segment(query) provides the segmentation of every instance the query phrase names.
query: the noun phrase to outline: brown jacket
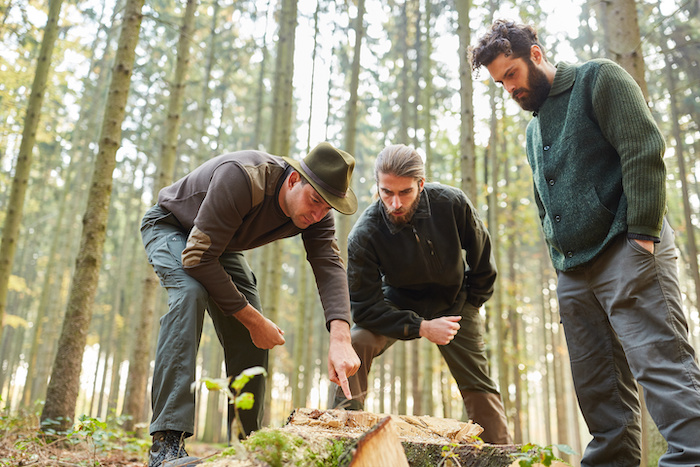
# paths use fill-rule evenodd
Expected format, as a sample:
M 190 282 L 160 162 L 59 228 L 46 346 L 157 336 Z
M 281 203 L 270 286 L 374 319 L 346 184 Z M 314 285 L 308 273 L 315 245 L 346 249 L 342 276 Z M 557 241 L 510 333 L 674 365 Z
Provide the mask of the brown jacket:
M 321 221 L 303 230 L 295 226 L 279 207 L 278 194 L 283 182 L 292 169 L 282 158 L 257 151 L 238 151 L 213 158 L 170 186 L 164 188 L 159 192 L 158 205 L 172 212 L 189 234 L 187 245 L 182 254 L 183 266 L 186 272 L 203 284 L 212 298 L 226 315 L 231 315 L 247 306 L 247 300 L 237 288 L 220 263 L 219 258 L 222 253 L 252 249 L 282 238 L 290 237 L 301 233 L 308 260 L 312 267 L 325 313 L 327 325 L 331 320 L 340 319 L 350 322 L 350 309 L 346 275 L 335 237 L 333 214 L 329 212 Z

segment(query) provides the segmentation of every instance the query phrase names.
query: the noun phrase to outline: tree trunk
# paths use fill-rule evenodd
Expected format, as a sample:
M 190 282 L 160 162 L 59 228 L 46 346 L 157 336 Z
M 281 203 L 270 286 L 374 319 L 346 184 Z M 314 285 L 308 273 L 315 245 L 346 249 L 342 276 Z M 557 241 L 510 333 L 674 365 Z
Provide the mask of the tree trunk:
M 49 10 L 34 78 L 26 112 L 22 137 L 13 180 L 2 233 L 2 240 L 0 244 L 0 330 L 2 329 L 7 300 L 10 276 L 12 272 L 20 227 L 22 220 L 27 187 L 33 158 L 33 152 L 40 115 L 49 74 L 54 46 L 58 35 L 58 21 L 63 0 L 50 0 L 49 5 Z
M 408 342 L 400 342 L 398 346 L 395 346 L 395 357 L 396 377 L 393 387 L 396 391 L 395 383 L 399 383 L 399 388 L 396 412 L 402 415 L 408 415 L 407 405 L 408 391 L 408 371 L 407 367 L 408 353 Z
M 315 350 L 317 341 L 324 339 L 325 325 L 322 327 L 309 323 L 323 323 L 323 320 L 314 317 L 315 306 L 314 305 L 315 289 L 315 284 L 307 279 L 305 288 L 302 292 L 306 298 L 304 299 L 308 305 L 309 311 L 307 317 L 307 327 L 309 340 L 305 343 L 304 358 L 304 371 L 302 375 L 303 392 L 302 407 L 308 407 L 311 402 L 310 399 L 313 387 L 313 382 L 320 380 L 315 378 L 316 370 L 315 359 L 316 355 Z M 319 375 L 323 374 L 319 367 Z M 317 389 L 320 394 L 321 390 L 319 386 Z M 322 357 L 319 362 L 323 363 Z M 317 407 L 321 407 L 320 402 Z
M 433 67 L 433 63 L 431 58 L 433 49 L 432 42 L 432 0 L 426 0 L 425 3 L 425 57 L 422 62 L 422 73 L 425 84 L 425 88 L 422 94 L 424 102 L 424 113 L 423 126 L 425 137 L 424 147 L 426 156 L 425 167 L 426 176 L 428 180 L 432 180 L 432 166 L 433 162 L 432 147 L 432 125 L 433 85 L 432 81 Z
M 474 113 L 472 99 L 473 89 L 471 73 L 467 51 L 471 41 L 471 32 L 469 24 L 471 0 L 455 0 L 458 17 L 457 20 L 458 24 L 457 31 L 459 38 L 460 79 L 461 85 L 460 89 L 461 105 L 460 140 L 459 150 L 461 155 L 460 171 L 461 177 L 461 188 L 467 195 L 474 205 L 478 205 L 477 198 L 476 169 L 476 161 L 474 137 Z
M 679 122 L 681 118 L 678 108 L 676 92 L 676 71 L 673 67 L 669 55 L 670 51 L 663 49 L 664 55 L 666 76 L 668 84 L 673 138 L 675 142 L 675 148 L 682 193 L 686 243 L 688 252 L 689 274 L 693 281 L 695 292 L 695 298 L 694 302 L 696 309 L 700 311 L 700 266 L 698 262 L 698 252 L 695 239 L 695 226 L 692 220 L 693 209 L 690 204 L 690 191 L 688 187 L 688 181 L 685 158 L 685 147 Z M 688 315 L 689 339 L 695 335 L 695 323 Z
M 205 401 L 206 405 L 206 416 L 201 438 L 202 442 L 214 443 L 223 442 L 222 424 L 222 420 L 226 418 L 221 407 L 222 395 L 219 391 L 208 391 Z M 212 324 L 207 322 L 205 325 L 205 332 L 203 334 L 205 341 L 202 346 L 203 377 L 214 378 L 222 378 L 223 349 L 219 342 Z
M 27 363 L 27 381 L 24 388 L 22 402 L 25 407 L 29 407 L 33 400 L 38 397 L 39 390 L 45 386 L 46 380 L 42 381 L 46 375 L 36 369 L 40 346 L 44 337 L 44 328 L 50 320 L 48 314 L 55 287 L 55 281 L 59 264 L 58 254 L 60 242 L 63 241 L 63 237 L 57 234 L 52 236 L 51 244 L 48 255 L 47 267 L 42 285 L 36 320 L 33 326 L 34 330 Z M 67 205 L 67 198 L 68 190 L 64 188 L 60 199 L 55 232 L 62 233 L 63 222 Z M 65 186 L 71 186 L 70 174 Z M 28 381 L 32 377 L 32 384 Z
M 413 62 L 409 55 L 409 46 L 408 39 L 410 27 L 408 17 L 408 4 L 410 0 L 405 0 L 400 7 L 401 9 L 399 27 L 397 32 L 398 36 L 398 52 L 401 59 L 402 66 L 398 73 L 397 81 L 398 87 L 397 91 L 398 95 L 399 115 L 399 127 L 397 130 L 397 141 L 408 144 L 409 140 L 409 132 L 408 134 L 410 115 L 409 113 L 410 109 L 409 97 L 410 93 L 410 77 L 409 73 Z
M 305 401 L 305 395 L 307 388 L 303 386 L 303 372 L 311 370 L 305 367 L 304 352 L 308 345 L 308 335 L 305 331 L 308 327 L 309 318 L 308 313 L 309 303 L 308 305 L 306 292 L 307 284 L 307 264 L 303 261 L 303 251 L 299 265 L 298 276 L 297 295 L 299 298 L 294 336 L 293 357 L 293 368 L 290 376 L 290 380 L 292 387 L 292 399 L 294 408 L 304 407 Z
M 420 384 L 422 368 L 420 364 L 420 345 L 424 339 L 416 339 L 407 343 L 409 352 L 412 370 L 411 375 L 411 392 L 413 403 L 411 414 L 415 415 L 432 415 L 425 412 L 422 406 L 422 394 L 423 386 Z M 423 375 L 424 379 L 428 375 Z
M 188 0 L 182 25 L 177 50 L 177 57 L 171 89 L 165 131 L 152 198 L 155 202 L 160 190 L 172 183 L 177 152 L 177 144 L 179 137 L 180 119 L 183 106 L 187 72 L 189 66 L 190 48 L 194 27 L 194 18 L 197 5 L 197 0 Z M 145 276 L 141 293 L 142 305 L 139 315 L 141 319 L 136 329 L 136 341 L 131 355 L 124 408 L 124 414 L 133 417 L 126 424 L 127 429 L 133 429 L 133 425 L 139 421 L 145 401 L 144 395 L 146 388 L 151 357 L 150 344 L 150 336 L 154 318 L 155 300 L 159 281 L 151 267 L 145 262 L 141 262 L 141 267 L 145 269 Z
M 280 8 L 280 22 L 273 95 L 273 117 L 270 138 L 270 153 L 277 155 L 289 155 L 291 143 L 291 130 L 293 103 L 293 80 L 294 66 L 293 61 L 297 20 L 297 0 L 282 0 Z M 268 282 L 266 286 L 267 294 L 263 298 L 263 305 L 265 309 L 265 315 L 274 322 L 277 322 L 280 296 L 283 249 L 283 243 L 279 240 L 269 245 L 271 257 L 269 263 Z M 265 407 L 271 407 L 271 394 L 274 371 L 274 358 L 271 351 L 267 372 L 269 380 L 266 386 Z M 271 419 L 271 410 L 267 410 L 264 415 L 263 423 L 268 424 Z
M 252 149 L 258 149 L 262 141 L 261 133 L 262 133 L 263 98 L 265 90 L 265 71 L 268 59 L 268 50 L 266 42 L 266 37 L 268 12 L 270 8 L 270 0 L 268 0 L 265 12 L 266 18 L 265 25 L 265 29 L 262 40 L 263 42 L 261 47 L 262 57 L 259 70 L 256 94 L 255 121 L 254 134 L 252 144 Z
M 345 141 L 343 149 L 354 156 L 356 152 L 356 144 L 358 101 L 359 76 L 361 65 L 361 56 L 362 42 L 364 34 L 364 26 L 365 0 L 358 0 L 357 11 L 357 15 L 354 22 L 355 40 L 349 92 L 350 96 L 347 102 L 345 121 Z M 347 264 L 347 239 L 351 226 L 351 216 L 336 214 L 335 218 L 337 222 L 337 232 L 338 244 L 343 261 Z
M 206 131 L 208 119 L 210 115 L 210 84 L 212 76 L 212 71 L 218 50 L 216 40 L 218 35 L 217 26 L 221 7 L 218 0 L 213 0 L 211 22 L 209 33 L 209 37 L 208 52 L 206 58 L 206 63 L 204 69 L 204 78 L 202 84 L 202 93 L 198 107 L 198 127 L 197 132 L 199 136 L 199 141 L 197 145 L 197 155 L 191 158 L 191 170 L 193 170 L 207 159 L 211 149 Z
M 58 348 L 41 420 L 43 429 L 53 428 L 62 431 L 69 430 L 74 416 L 79 388 L 79 378 L 83 355 L 95 297 L 106 232 L 107 215 L 112 186 L 112 175 L 121 138 L 121 125 L 123 121 L 142 17 L 143 0 L 129 0 L 126 7 L 115 65 L 101 135 L 98 156 L 94 170 L 83 226 L 82 239 Z
M 640 86 L 645 97 L 648 101 L 648 93 L 646 81 L 644 77 L 645 70 L 643 56 L 641 48 L 641 39 L 635 0 L 609 0 L 605 2 L 600 2 L 596 0 L 589 0 L 595 4 L 598 20 L 603 25 L 606 56 L 621 65 L 635 80 Z
M 551 315 L 547 301 L 549 296 L 548 294 L 540 293 L 541 323 L 541 341 L 540 362 L 542 370 L 542 387 L 544 403 L 544 425 L 546 445 L 552 445 L 552 432 L 551 421 L 552 415 L 551 404 L 550 365 L 548 356 L 552 350 L 550 343 L 551 339 L 551 323 L 549 318 Z M 545 256 L 538 261 L 539 271 L 538 282 L 542 291 L 548 291 L 548 278 L 545 269 Z
M 435 415 L 435 403 L 433 397 L 433 384 L 435 373 L 435 345 L 426 339 L 420 339 L 422 351 L 423 368 L 422 387 L 421 396 L 422 394 L 422 401 L 421 406 L 423 409 L 423 413 L 418 415 L 426 414 L 427 415 Z
M 113 358 L 112 371 L 107 409 L 107 414 L 117 414 L 122 377 L 121 367 L 123 363 L 128 357 L 127 345 L 131 349 L 131 340 L 133 335 L 127 325 L 133 321 L 133 310 L 137 300 L 131 300 L 127 298 L 136 296 L 134 281 L 130 279 L 132 268 L 131 259 L 141 253 L 141 243 L 136 235 L 132 234 L 138 230 L 141 221 L 140 202 L 143 190 L 134 188 L 129 194 L 126 204 L 129 214 L 126 218 L 122 234 L 120 250 L 125 253 L 119 256 L 117 271 L 117 283 L 120 284 L 116 291 L 117 295 L 113 299 L 113 313 L 119 312 L 122 319 L 116 327 L 116 338 L 114 344 L 115 350 Z M 134 177 L 138 169 L 134 168 Z M 137 200 L 136 204 L 132 200 Z
M 512 381 L 514 389 L 514 409 L 512 414 L 512 418 L 514 423 L 513 430 L 513 439 L 515 443 L 523 443 L 523 398 L 522 381 L 518 363 L 523 359 L 520 350 L 519 334 L 520 324 L 520 315 L 513 305 L 509 313 L 509 321 L 511 337 L 512 355 L 513 364 L 512 367 Z M 514 290 L 517 279 L 513 266 L 515 262 L 515 246 L 511 239 L 511 244 L 508 255 L 509 259 L 509 277 L 508 281 Z

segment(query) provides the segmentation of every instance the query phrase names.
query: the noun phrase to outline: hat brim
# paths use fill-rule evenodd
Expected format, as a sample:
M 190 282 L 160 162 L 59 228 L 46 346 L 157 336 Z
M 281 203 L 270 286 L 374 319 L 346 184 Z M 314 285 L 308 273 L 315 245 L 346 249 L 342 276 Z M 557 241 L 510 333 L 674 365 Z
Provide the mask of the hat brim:
M 291 166 L 304 177 L 304 178 L 332 208 L 343 214 L 348 215 L 354 214 L 357 210 L 358 204 L 356 196 L 351 187 L 348 187 L 345 197 L 339 197 L 325 190 L 312 180 L 301 167 L 300 162 L 292 158 L 283 156 L 282 158 Z

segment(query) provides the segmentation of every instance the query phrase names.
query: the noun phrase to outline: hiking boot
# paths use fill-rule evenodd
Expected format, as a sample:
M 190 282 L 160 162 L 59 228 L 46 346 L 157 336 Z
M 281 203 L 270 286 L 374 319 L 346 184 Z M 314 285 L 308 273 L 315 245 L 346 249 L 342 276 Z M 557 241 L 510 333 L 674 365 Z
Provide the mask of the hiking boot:
M 196 465 L 200 463 L 198 458 L 189 457 L 184 446 L 184 433 L 175 431 L 165 431 L 161 432 L 156 432 L 153 436 L 153 441 L 149 453 L 149 458 L 148 467 L 163 467 L 192 465 Z

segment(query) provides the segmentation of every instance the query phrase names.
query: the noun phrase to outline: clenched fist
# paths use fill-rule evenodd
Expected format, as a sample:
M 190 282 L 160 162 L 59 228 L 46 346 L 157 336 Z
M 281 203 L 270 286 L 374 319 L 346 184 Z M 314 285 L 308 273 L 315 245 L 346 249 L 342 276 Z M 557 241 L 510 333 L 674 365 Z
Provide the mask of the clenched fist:
M 438 345 L 447 345 L 452 341 L 460 328 L 459 321 L 461 320 L 461 316 L 447 316 L 429 320 L 425 320 L 421 323 L 419 333 L 421 337 L 424 337 L 430 341 Z

